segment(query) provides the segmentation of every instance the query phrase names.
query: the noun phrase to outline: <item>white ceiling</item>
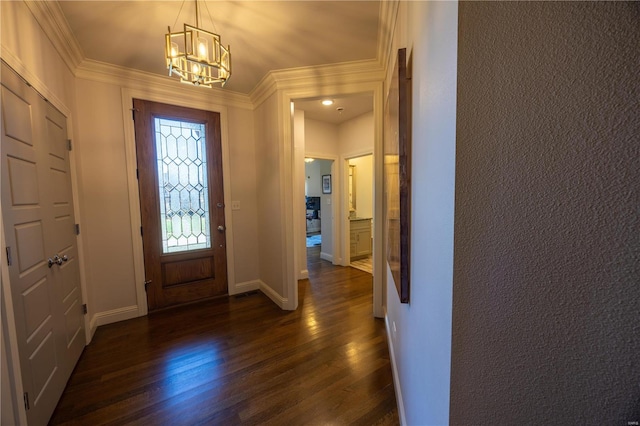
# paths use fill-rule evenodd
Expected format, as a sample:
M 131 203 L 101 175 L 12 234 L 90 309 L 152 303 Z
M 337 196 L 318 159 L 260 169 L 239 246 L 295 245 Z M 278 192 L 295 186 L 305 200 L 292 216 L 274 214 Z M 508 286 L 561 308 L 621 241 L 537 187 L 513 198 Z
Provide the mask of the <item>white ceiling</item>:
M 295 108 L 305 111 L 305 118 L 310 118 L 316 120 L 334 124 L 338 124 L 352 119 L 365 113 L 373 110 L 373 95 L 369 94 L 363 94 L 359 95 L 353 95 L 345 97 L 334 97 L 314 99 L 294 100 Z M 321 103 L 322 99 L 330 99 L 334 101 L 333 105 L 325 106 Z
M 223 89 L 248 94 L 269 71 L 363 60 L 376 60 L 380 1 L 206 1 L 199 0 L 201 27 L 220 33 L 223 44 L 230 45 L 232 56 L 232 76 Z M 134 0 L 122 1 L 77 1 L 63 0 L 59 3 L 69 25 L 86 58 L 161 75 L 167 74 L 164 56 L 164 36 L 169 25 L 173 30 L 182 28 L 183 23 L 195 24 L 195 0 L 177 1 Z

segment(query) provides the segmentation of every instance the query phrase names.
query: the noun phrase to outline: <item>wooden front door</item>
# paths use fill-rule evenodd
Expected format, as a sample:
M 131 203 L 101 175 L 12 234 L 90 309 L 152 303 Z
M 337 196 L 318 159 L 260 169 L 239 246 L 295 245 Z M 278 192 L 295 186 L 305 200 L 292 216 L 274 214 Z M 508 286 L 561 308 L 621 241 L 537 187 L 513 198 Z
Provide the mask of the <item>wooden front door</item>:
M 227 294 L 227 283 L 224 203 L 222 172 L 220 116 L 216 113 L 134 99 L 136 143 L 145 270 L 149 311 Z
M 8 67 L 2 62 L 1 111 L 2 209 L 12 301 L 27 419 L 30 425 L 47 424 L 85 345 L 83 311 L 70 174 L 69 145 L 67 139 L 66 118 L 28 86 Z

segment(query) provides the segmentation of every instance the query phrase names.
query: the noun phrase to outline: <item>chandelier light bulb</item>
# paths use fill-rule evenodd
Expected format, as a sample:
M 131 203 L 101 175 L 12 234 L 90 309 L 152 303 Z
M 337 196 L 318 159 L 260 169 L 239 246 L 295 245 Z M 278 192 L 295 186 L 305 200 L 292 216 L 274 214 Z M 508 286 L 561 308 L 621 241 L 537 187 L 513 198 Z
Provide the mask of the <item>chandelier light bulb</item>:
M 204 38 L 201 37 L 197 39 L 197 43 L 198 57 L 201 59 L 207 60 L 208 62 L 208 41 Z

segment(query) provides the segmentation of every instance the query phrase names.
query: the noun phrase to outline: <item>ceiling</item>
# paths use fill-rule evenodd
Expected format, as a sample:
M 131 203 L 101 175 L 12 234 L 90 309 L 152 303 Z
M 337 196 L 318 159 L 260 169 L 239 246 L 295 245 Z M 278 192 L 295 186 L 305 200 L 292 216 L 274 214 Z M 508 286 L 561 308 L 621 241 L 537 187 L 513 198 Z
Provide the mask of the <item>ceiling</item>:
M 199 0 L 201 28 L 219 33 L 223 44 L 230 46 L 232 57 L 232 76 L 223 89 L 248 95 L 269 71 L 364 60 L 375 60 L 377 55 L 378 27 L 380 19 L 380 1 L 225 1 Z M 164 36 L 169 25 L 174 30 L 182 28 L 183 23 L 195 24 L 195 0 L 178 1 L 133 0 L 123 1 L 82 1 L 60 0 L 59 4 L 85 58 L 160 75 L 167 75 L 164 53 Z M 307 116 L 331 122 L 340 122 L 352 114 L 361 115 L 363 105 L 368 104 L 368 110 L 372 110 L 372 102 L 343 99 L 345 111 L 340 114 L 335 111 L 336 105 L 328 116 L 326 107 L 318 108 L 312 103 L 296 106 L 307 111 Z

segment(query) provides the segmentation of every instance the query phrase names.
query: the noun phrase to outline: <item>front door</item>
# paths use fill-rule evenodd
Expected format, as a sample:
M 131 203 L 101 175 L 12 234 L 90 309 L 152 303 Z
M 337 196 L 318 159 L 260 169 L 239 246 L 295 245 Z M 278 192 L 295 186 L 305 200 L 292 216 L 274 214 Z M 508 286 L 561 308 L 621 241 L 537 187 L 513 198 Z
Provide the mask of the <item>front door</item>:
M 142 228 L 147 295 L 149 311 L 227 294 L 227 283 L 224 202 L 222 170 L 220 115 L 216 113 L 134 99 L 135 127 Z
M 53 412 L 85 344 L 84 324 L 70 174 L 69 149 L 65 117 L 29 87 L 8 67 L 2 62 L 1 111 L 2 209 L 11 292 L 27 419 L 30 425 L 46 424 Z

